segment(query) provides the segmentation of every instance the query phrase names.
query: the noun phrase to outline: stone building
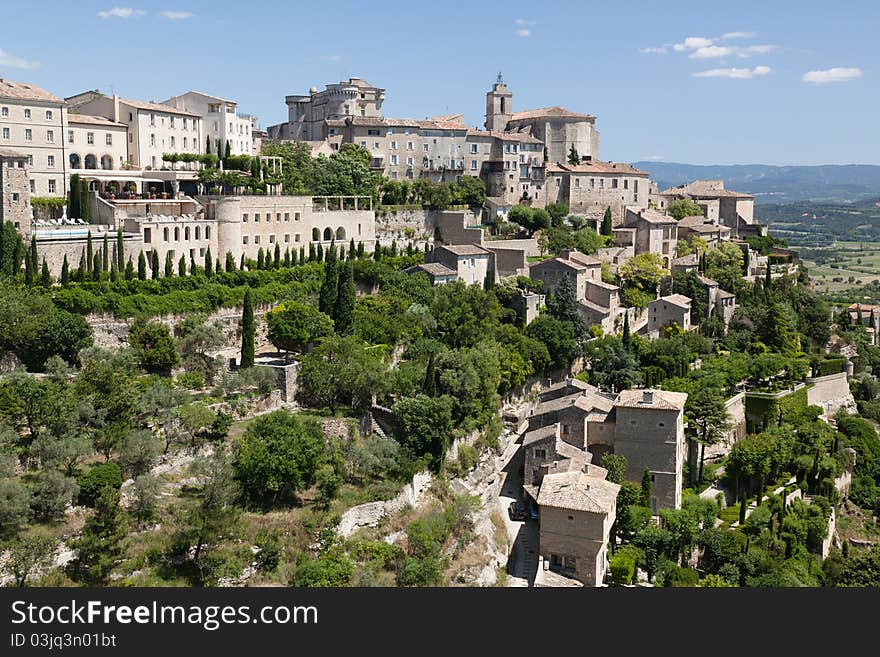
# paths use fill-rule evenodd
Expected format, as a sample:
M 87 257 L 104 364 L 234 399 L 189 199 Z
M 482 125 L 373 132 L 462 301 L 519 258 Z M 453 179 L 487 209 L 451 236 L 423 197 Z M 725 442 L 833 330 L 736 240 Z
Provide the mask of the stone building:
M 201 119 L 204 136 L 212 141 L 212 153 L 224 153 L 226 142 L 230 144 L 230 154 L 235 155 L 255 155 L 253 148 L 252 132 L 256 125 L 256 117 L 237 113 L 237 102 L 195 91 L 190 91 L 164 101 L 163 104 L 198 115 Z
M 458 272 L 438 262 L 415 265 L 404 270 L 404 272 L 408 274 L 424 273 L 433 285 L 449 283 L 458 279 Z
M 718 222 L 730 228 L 734 237 L 743 237 L 754 232 L 756 223 L 754 217 L 754 196 L 725 189 L 723 180 L 699 180 L 677 187 L 670 188 L 658 193 L 654 203 L 661 211 L 665 211 L 670 203 L 678 199 L 690 199 L 703 208 L 705 217 L 713 222 Z
M 717 219 L 714 221 L 703 216 L 690 216 L 680 219 L 677 226 L 679 239 L 683 239 L 690 243 L 695 236 L 701 238 L 711 248 L 717 248 L 722 242 L 730 239 L 731 229 L 728 227 L 719 223 Z
M 268 127 L 269 138 L 303 141 L 316 141 L 325 139 L 325 121 L 353 117 L 381 118 L 385 90 L 374 86 L 359 78 L 350 78 L 346 81 L 327 85 L 321 92 L 315 87 L 310 88 L 308 94 L 290 95 L 285 97 L 285 102 L 288 108 L 288 121 L 284 124 Z
M 607 547 L 610 530 L 616 518 L 616 498 L 621 486 L 605 480 L 605 471 L 600 468 L 593 472 L 575 470 L 549 473 L 543 478 L 537 500 L 540 512 L 539 552 L 550 569 L 582 582 L 585 586 L 598 586 L 603 583 L 607 569 Z
M 860 303 L 853 303 L 847 307 L 846 312 L 848 313 L 850 324 L 856 326 L 864 326 L 870 337 L 872 344 L 876 345 L 880 344 L 880 306 Z
M 635 256 L 644 253 L 654 253 L 660 256 L 665 268 L 670 268 L 672 260 L 675 256 L 675 249 L 678 239 L 677 221 L 672 217 L 653 209 L 626 208 L 623 226 L 613 229 L 615 244 L 622 247 L 631 248 Z
M 637 169 L 628 164 L 593 160 L 574 165 L 563 163 L 548 164 L 546 180 L 546 203 L 563 203 L 569 206 L 571 212 L 594 218 L 603 216 L 607 208 L 611 208 L 614 222 L 620 225 L 623 221 L 625 208 L 644 209 L 648 207 L 648 201 L 652 188 L 648 173 Z
M 34 84 L 0 78 L 0 147 L 24 154 L 27 159 L 28 181 L 30 197 L 64 197 L 67 192 L 67 163 L 65 152 L 64 131 L 67 125 L 67 102 Z
M 657 336 L 664 327 L 676 325 L 687 332 L 691 329 L 690 319 L 692 299 L 680 294 L 663 296 L 649 303 L 648 308 L 648 321 L 646 325 L 646 330 L 649 336 Z
M 477 245 L 469 244 L 462 245 L 446 245 L 436 246 L 431 253 L 431 262 L 438 263 L 455 272 L 458 279 L 468 285 L 475 284 L 483 286 L 487 276 L 491 271 L 494 277 L 494 270 L 490 267 L 494 256 L 491 252 Z
M 0 219 L 4 222 L 11 222 L 18 231 L 23 232 L 29 231 L 31 223 L 30 218 L 30 192 L 27 165 L 28 159 L 25 154 L 10 149 L 0 148 Z
M 163 104 L 122 98 L 116 95 L 108 96 L 97 90 L 80 93 L 66 99 L 71 111 L 81 114 L 101 117 L 126 126 L 128 143 L 127 164 L 134 169 L 157 170 L 163 167 L 163 153 L 204 153 L 205 139 L 201 116 L 193 112 Z
M 68 128 L 65 137 L 68 153 L 69 173 L 81 173 L 85 170 L 100 170 L 104 171 L 124 169 L 128 161 L 127 136 L 127 125 L 103 117 L 71 112 L 68 115 Z

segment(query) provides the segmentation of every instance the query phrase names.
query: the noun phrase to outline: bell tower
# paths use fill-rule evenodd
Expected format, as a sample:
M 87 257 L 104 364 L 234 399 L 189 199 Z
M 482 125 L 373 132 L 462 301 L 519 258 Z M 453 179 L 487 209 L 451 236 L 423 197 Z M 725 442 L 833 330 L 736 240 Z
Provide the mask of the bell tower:
M 497 79 L 492 88 L 486 95 L 486 115 L 485 128 L 489 130 L 504 131 L 512 114 L 512 93 L 508 90 L 506 85 L 503 81 L 501 73 L 499 72 Z

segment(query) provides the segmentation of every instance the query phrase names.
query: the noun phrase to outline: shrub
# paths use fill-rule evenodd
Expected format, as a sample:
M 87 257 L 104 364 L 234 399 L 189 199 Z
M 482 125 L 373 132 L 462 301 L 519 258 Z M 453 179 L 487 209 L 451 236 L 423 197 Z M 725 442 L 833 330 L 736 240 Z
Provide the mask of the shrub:
M 103 489 L 108 486 L 118 490 L 122 484 L 122 473 L 120 467 L 115 463 L 109 462 L 94 466 L 88 471 L 81 475 L 77 480 L 79 487 L 79 497 L 80 503 L 90 506 L 94 505 Z
M 628 551 L 619 550 L 610 558 L 609 571 L 610 583 L 621 585 L 629 584 L 632 580 L 635 573 L 636 559 L 632 552 Z

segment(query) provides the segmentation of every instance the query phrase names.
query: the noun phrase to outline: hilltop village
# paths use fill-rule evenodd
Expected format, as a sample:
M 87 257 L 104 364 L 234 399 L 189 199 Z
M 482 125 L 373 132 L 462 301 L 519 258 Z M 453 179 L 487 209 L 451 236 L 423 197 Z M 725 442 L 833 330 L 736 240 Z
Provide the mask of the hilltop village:
M 289 120 L 263 129 L 233 101 L 192 90 L 160 102 L 128 99 L 91 90 L 64 99 L 28 83 L 0 79 L 0 287 L 7 312 L 0 329 L 0 575 L 18 585 L 253 585 L 796 586 L 877 584 L 880 451 L 874 422 L 880 419 L 880 308 L 862 304 L 834 308 L 812 290 L 798 256 L 756 219 L 753 196 L 727 189 L 722 180 L 698 180 L 661 191 L 644 170 L 601 159 L 597 117 L 556 106 L 519 111 L 501 74 L 485 95 L 485 124 L 469 128 L 460 113 L 415 120 L 384 116 L 385 90 L 356 77 L 285 98 Z

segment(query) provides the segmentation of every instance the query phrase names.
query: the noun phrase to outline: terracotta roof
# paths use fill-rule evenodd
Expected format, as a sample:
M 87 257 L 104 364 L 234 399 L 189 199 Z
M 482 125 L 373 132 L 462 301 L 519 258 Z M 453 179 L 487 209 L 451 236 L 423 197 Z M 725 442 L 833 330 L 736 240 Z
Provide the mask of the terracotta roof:
M 553 399 L 539 403 L 532 413 L 532 416 L 537 416 L 561 410 L 565 408 L 573 407 L 581 396 L 582 392 L 577 392 L 566 396 Z
M 559 106 L 548 107 L 512 113 L 510 121 L 515 121 L 539 118 L 573 118 L 585 120 L 595 120 L 596 117 L 592 115 L 576 113 Z
M 586 392 L 576 401 L 575 405 L 580 409 L 592 412 L 597 410 L 606 413 L 611 411 L 613 407 L 613 401 L 600 395 L 596 392 Z
M 526 433 L 523 438 L 523 446 L 529 445 L 538 442 L 548 439 L 557 435 L 557 430 L 559 427 L 559 423 L 555 423 L 550 425 L 542 427 Z
M 611 513 L 621 486 L 581 471 L 548 474 L 543 479 L 538 496 L 538 504 L 542 506 L 583 511 L 595 513 Z
M 344 127 L 347 123 L 347 119 L 341 118 L 343 119 L 325 119 L 325 123 L 329 126 L 336 127 Z
M 699 256 L 695 253 L 694 253 L 674 259 L 671 264 L 674 266 L 676 265 L 683 266 L 697 266 L 699 263 Z
M 438 246 L 435 248 L 445 250 L 458 256 L 489 255 L 489 251 L 477 245 L 471 244 L 466 244 L 462 245 L 444 245 Z
M 650 176 L 647 172 L 637 169 L 629 164 L 623 163 L 595 161 L 587 161 L 575 165 L 559 162 L 547 165 L 547 172 L 564 172 L 584 174 L 619 174 L 645 176 Z
M 863 310 L 872 311 L 877 311 L 880 307 L 880 306 L 858 303 L 854 303 L 848 306 L 848 310 L 853 311 Z
M 442 123 L 449 123 L 461 126 L 463 126 L 463 119 L 464 115 L 459 113 L 460 114 L 454 114 L 431 117 L 429 120 L 433 122 Z
M 0 157 L 7 158 L 24 159 L 28 157 L 26 154 L 10 149 L 0 148 Z
M 624 407 L 641 408 L 647 407 L 667 410 L 683 410 L 688 395 L 683 393 L 660 390 L 629 389 L 620 392 L 614 406 Z M 651 397 L 651 401 L 645 401 L 645 393 L 649 393 Z
M 28 83 L 17 82 L 0 78 L 0 97 L 21 100 L 27 100 L 49 102 L 63 104 L 65 101 L 51 93 L 35 85 Z
M 569 378 L 563 380 L 544 389 L 541 395 L 545 395 L 546 393 L 569 387 L 577 388 L 581 390 L 597 391 L 597 388 L 577 378 Z
M 101 116 L 96 116 L 84 114 L 68 113 L 68 123 L 77 123 L 99 125 L 110 127 L 127 127 L 122 123 L 116 122 Z
M 690 308 L 692 301 L 689 297 L 679 294 L 673 294 L 660 297 L 651 303 L 653 304 L 662 301 L 685 308 Z
M 606 316 L 610 314 L 610 308 L 603 306 L 586 299 L 582 299 L 578 301 L 579 305 L 598 314 L 599 315 Z
M 638 212 L 631 212 L 636 216 L 649 223 L 656 224 L 677 224 L 677 221 L 672 217 L 653 209 L 642 209 Z
M 705 285 L 710 286 L 718 286 L 719 284 L 718 282 L 705 276 L 701 274 L 698 274 L 697 279 Z
M 743 198 L 755 198 L 751 195 L 723 189 L 725 183 L 721 180 L 698 180 L 676 187 L 672 187 L 661 192 L 661 195 L 668 196 L 674 196 L 679 195 L 700 198 L 734 197 Z
M 543 144 L 542 141 L 526 133 L 510 132 L 494 131 L 471 129 L 467 129 L 467 137 L 476 137 L 493 138 L 505 141 L 513 141 L 525 143 Z
M 192 117 L 200 118 L 200 115 L 173 107 L 168 105 L 152 102 L 120 98 L 119 101 L 132 107 L 140 109 Z
M 457 272 L 440 263 L 424 263 L 406 269 L 405 273 L 414 273 L 417 271 L 423 271 L 433 276 L 456 276 Z
M 588 280 L 587 283 L 588 286 L 594 286 L 606 290 L 619 290 L 618 286 L 613 284 L 607 283 L 603 281 L 599 280 Z
M 719 289 L 716 294 L 717 298 L 735 298 L 735 294 L 734 294 L 722 289 Z

